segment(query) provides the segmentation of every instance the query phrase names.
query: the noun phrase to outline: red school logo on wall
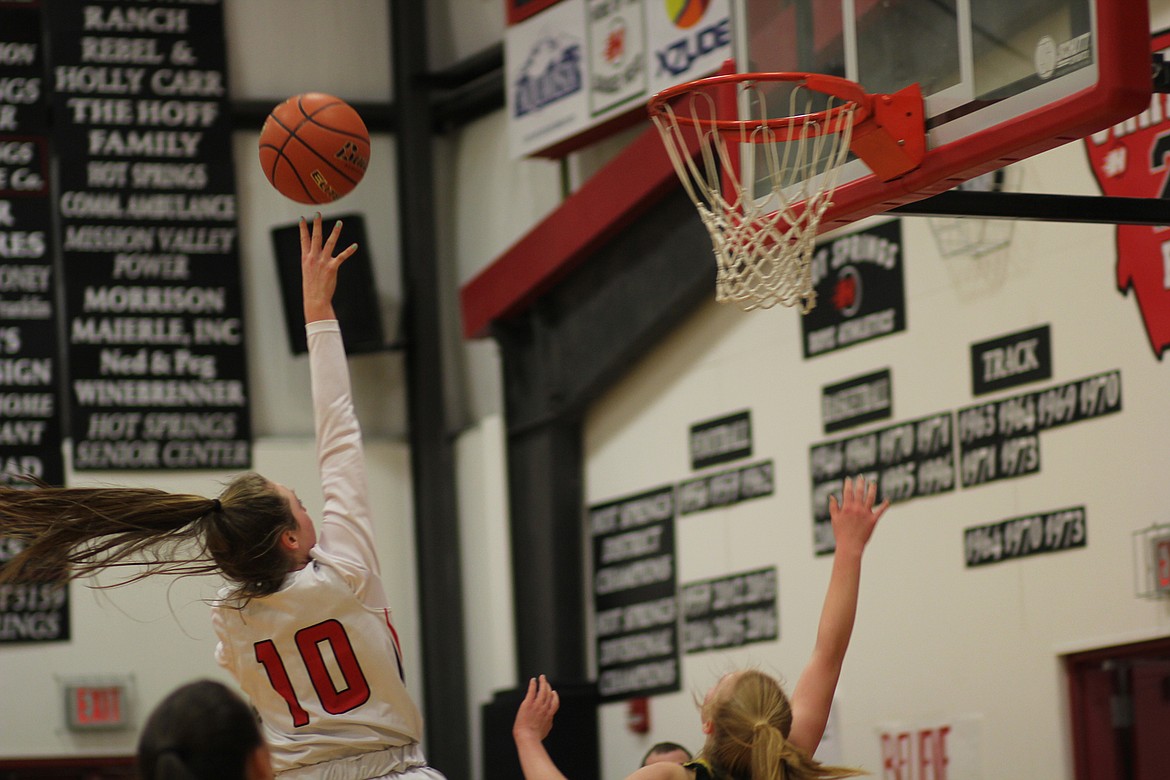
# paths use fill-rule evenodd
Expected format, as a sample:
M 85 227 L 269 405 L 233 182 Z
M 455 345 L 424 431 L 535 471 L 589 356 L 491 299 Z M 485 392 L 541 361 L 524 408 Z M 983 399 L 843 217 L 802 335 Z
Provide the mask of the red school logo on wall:
M 1155 93 L 1150 106 L 1145 112 L 1111 128 L 1091 135 L 1084 140 L 1095 177 L 1104 194 L 1113 197 L 1170 198 L 1170 95 Z M 1170 343 L 1170 226 L 1118 225 L 1117 230 L 1117 285 L 1123 296 L 1133 292 L 1142 315 L 1151 346 L 1159 360 Z M 1170 32 L 1161 32 L 1152 37 L 1152 51 L 1156 53 L 1170 48 Z

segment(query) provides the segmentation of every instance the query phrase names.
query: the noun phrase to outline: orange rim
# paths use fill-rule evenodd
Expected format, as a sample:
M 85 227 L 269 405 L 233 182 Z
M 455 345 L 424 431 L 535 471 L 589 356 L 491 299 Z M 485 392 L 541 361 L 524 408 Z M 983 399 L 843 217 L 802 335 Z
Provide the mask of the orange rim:
M 803 127 L 811 123 L 820 127 L 813 134 L 842 132 L 845 128 L 843 120 L 846 115 L 852 115 L 854 127 L 870 120 L 872 96 L 857 83 L 843 78 L 821 74 L 797 72 L 751 72 L 718 75 L 683 83 L 661 90 L 648 101 L 650 116 L 666 116 L 668 104 L 678 98 L 699 90 L 733 84 L 745 84 L 751 82 L 793 82 L 812 90 L 836 97 L 847 102 L 842 105 L 818 112 L 770 119 L 707 119 L 685 114 L 673 113 L 677 122 L 689 125 L 699 130 L 739 135 L 759 129 L 791 132 L 799 125 Z

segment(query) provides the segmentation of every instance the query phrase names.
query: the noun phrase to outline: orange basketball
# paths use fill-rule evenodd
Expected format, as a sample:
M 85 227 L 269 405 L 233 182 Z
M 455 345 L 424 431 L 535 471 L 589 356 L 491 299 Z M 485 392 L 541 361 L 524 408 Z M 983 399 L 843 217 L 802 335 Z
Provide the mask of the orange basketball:
M 273 109 L 264 123 L 259 140 L 259 159 L 266 177 L 281 194 L 299 203 L 320 204 L 332 202 L 347 194 L 360 182 L 366 171 L 370 155 L 370 143 L 367 128 L 357 112 L 343 100 L 327 94 L 311 92 L 291 97 Z

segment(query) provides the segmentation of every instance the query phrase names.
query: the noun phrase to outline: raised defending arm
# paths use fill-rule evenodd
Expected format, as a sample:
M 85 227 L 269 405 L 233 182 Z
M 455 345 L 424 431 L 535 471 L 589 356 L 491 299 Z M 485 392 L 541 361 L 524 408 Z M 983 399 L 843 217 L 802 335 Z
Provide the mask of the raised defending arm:
M 513 728 L 513 735 L 525 780 L 567 780 L 566 776 L 558 769 L 542 743 L 551 730 L 555 714 L 559 707 L 559 696 L 542 674 L 538 679 L 531 679 L 524 699 L 517 713 Z M 626 780 L 687 780 L 693 776 L 679 764 L 660 763 L 638 769 Z
M 836 545 L 830 580 L 823 607 L 812 657 L 798 680 L 792 696 L 793 719 L 789 741 L 810 755 L 814 754 L 822 738 L 854 624 L 859 594 L 861 563 L 864 549 L 878 521 L 888 507 L 889 501 L 884 501 L 875 509 L 877 486 L 858 476 L 856 481 L 845 478 L 840 504 L 835 496 L 830 496 L 830 514 Z
M 552 727 L 554 717 L 559 705 L 559 696 L 550 686 L 545 676 L 541 675 L 539 679 L 530 679 L 525 699 L 521 703 L 514 722 L 513 735 L 525 780 L 567 780 L 553 762 L 543 744 Z

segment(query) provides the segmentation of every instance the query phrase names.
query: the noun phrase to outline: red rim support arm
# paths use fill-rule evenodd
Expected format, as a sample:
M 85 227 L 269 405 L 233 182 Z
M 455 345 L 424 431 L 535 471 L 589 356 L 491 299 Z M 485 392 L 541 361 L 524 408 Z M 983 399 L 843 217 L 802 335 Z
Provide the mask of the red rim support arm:
M 874 173 L 881 181 L 889 181 L 912 171 L 922 163 L 926 152 L 926 142 L 923 98 L 918 84 L 913 84 L 893 94 L 877 94 L 869 97 L 869 107 L 873 115 L 869 120 L 860 122 L 853 128 L 850 148 Z

